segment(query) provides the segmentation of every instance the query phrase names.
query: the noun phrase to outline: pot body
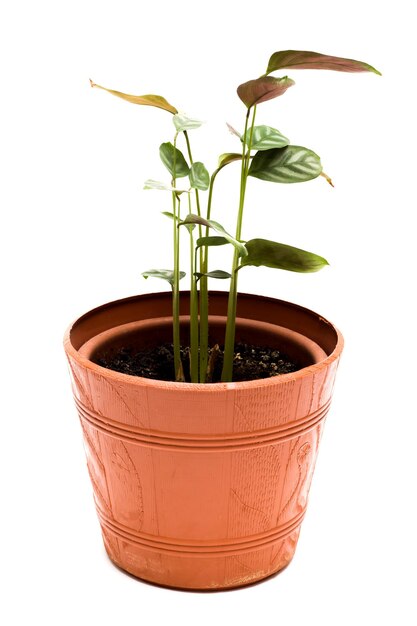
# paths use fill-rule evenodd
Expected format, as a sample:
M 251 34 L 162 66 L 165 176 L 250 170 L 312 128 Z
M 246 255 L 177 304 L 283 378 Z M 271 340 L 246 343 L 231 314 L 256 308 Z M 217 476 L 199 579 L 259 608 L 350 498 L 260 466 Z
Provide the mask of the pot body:
M 186 589 L 223 589 L 240 586 L 265 578 L 285 567 L 293 557 L 306 508 L 309 489 L 325 417 L 329 409 L 336 371 L 343 343 L 340 333 L 327 321 L 307 309 L 277 300 L 241 294 L 238 303 L 238 332 L 248 340 L 284 342 L 290 356 L 294 353 L 307 364 L 297 372 L 268 379 L 239 383 L 193 384 L 156 381 L 124 375 L 98 366 L 92 361 L 94 354 L 128 336 L 144 346 L 166 329 L 171 311 L 170 294 L 152 294 L 118 301 L 93 310 L 75 322 L 66 333 L 65 347 L 71 371 L 74 396 L 82 427 L 88 467 L 105 546 L 110 559 L 121 568 L 138 577 L 162 585 Z M 215 292 L 210 295 L 211 326 L 221 328 L 227 305 L 227 293 Z M 186 296 L 181 299 L 186 313 Z

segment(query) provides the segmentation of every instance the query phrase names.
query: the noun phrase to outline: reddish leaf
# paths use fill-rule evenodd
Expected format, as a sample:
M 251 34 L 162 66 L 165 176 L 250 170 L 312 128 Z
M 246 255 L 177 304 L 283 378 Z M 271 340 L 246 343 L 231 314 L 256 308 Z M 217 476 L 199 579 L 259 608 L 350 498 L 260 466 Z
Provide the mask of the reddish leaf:
M 294 85 L 294 81 L 288 77 L 278 78 L 267 76 L 263 76 L 257 79 L 249 81 L 240 85 L 237 89 L 238 96 L 248 108 L 279 96 L 283 94 L 288 88 Z
M 363 62 L 350 59 L 326 55 L 314 52 L 308 51 L 287 50 L 273 53 L 268 63 L 267 74 L 277 70 L 285 68 L 300 69 L 318 69 L 331 70 L 345 72 L 362 72 L 369 71 L 380 75 L 380 72 L 370 65 Z

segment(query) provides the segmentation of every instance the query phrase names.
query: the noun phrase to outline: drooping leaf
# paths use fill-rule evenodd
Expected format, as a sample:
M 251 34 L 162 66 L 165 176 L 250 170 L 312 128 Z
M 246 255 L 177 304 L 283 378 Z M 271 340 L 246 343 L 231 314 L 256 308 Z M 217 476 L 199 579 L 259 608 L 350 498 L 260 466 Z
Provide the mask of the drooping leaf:
M 174 284 L 174 273 L 172 270 L 162 269 L 153 269 L 142 272 L 142 276 L 147 279 L 149 277 L 162 279 L 168 281 L 172 287 Z M 187 274 L 184 272 L 180 271 L 179 276 L 180 280 Z
M 220 156 L 218 160 L 218 170 L 222 169 L 225 166 L 230 163 L 238 160 L 242 160 L 242 154 L 236 153 L 225 153 L 221 155 Z
M 196 272 L 195 275 L 198 281 L 203 276 L 210 278 L 223 279 L 227 279 L 231 278 L 231 274 L 225 271 L 221 270 L 214 270 L 207 273 L 204 273 Z
M 203 225 L 212 228 L 218 232 L 222 233 L 223 237 L 237 249 L 240 257 L 246 256 L 247 252 L 244 244 L 233 237 L 226 231 L 222 225 L 217 222 L 213 220 L 206 220 L 206 219 L 194 214 L 190 214 L 178 225 L 185 225 L 190 223 Z
M 189 174 L 190 184 L 192 188 L 198 189 L 203 191 L 208 189 L 210 182 L 210 176 L 208 172 L 203 163 L 199 162 L 194 162 L 191 167 Z
M 205 237 L 202 237 L 198 239 L 197 238 L 196 246 L 197 248 L 203 246 L 220 246 L 228 244 L 229 242 L 225 237 L 217 236 L 209 236 Z
M 295 183 L 309 181 L 319 176 L 322 171 L 322 167 L 319 156 L 309 149 L 299 146 L 294 146 L 290 145 L 286 147 L 267 150 L 257 152 L 253 158 L 248 173 L 251 176 L 267 181 L 281 183 Z
M 267 74 L 277 70 L 285 68 L 298 69 L 317 69 L 332 70 L 344 72 L 373 72 L 380 75 L 380 72 L 370 65 L 363 62 L 345 58 L 332 56 L 314 52 L 308 51 L 287 50 L 273 53 L 268 63 Z
M 135 96 L 127 94 L 100 86 L 101 85 L 95 84 L 90 78 L 90 83 L 92 88 L 98 88 L 106 91 L 113 95 L 123 99 L 131 103 L 141 105 L 157 107 L 167 111 L 173 114 L 177 114 L 177 109 L 173 106 L 164 98 L 162 96 L 151 94 L 139 96 Z
M 147 190 L 153 189 L 154 190 L 158 190 L 174 192 L 177 194 L 188 193 L 190 190 L 181 190 L 159 181 L 149 179 L 144 182 L 144 189 Z
M 190 169 L 181 151 L 170 142 L 162 143 L 159 149 L 161 159 L 163 163 L 173 177 L 178 178 L 188 176 Z M 175 164 L 175 174 L 174 171 L 174 162 Z
M 291 246 L 263 239 L 253 239 L 245 243 L 248 252 L 247 256 L 241 259 L 241 266 L 245 266 L 249 265 L 256 266 L 264 266 L 296 272 L 307 273 L 318 271 L 329 264 L 324 258 L 313 253 Z
M 202 121 L 196 119 L 190 118 L 182 114 L 178 113 L 173 116 L 173 122 L 177 131 L 180 132 L 193 129 L 199 128 L 203 123 Z
M 268 126 L 262 125 L 253 127 L 251 148 L 255 150 L 266 150 L 274 148 L 281 148 L 289 145 L 289 139 L 282 135 L 278 130 Z M 250 139 L 251 133 L 250 129 L 248 129 L 245 136 L 245 142 L 248 146 Z
M 286 76 L 281 78 L 277 78 L 268 76 L 262 76 L 262 77 L 249 81 L 240 85 L 237 89 L 238 96 L 248 108 L 279 96 L 283 94 L 288 88 L 295 84 L 294 81 Z
M 172 212 L 162 211 L 164 212 L 160 212 L 164 215 L 169 218 L 173 220 L 174 218 L 174 214 Z

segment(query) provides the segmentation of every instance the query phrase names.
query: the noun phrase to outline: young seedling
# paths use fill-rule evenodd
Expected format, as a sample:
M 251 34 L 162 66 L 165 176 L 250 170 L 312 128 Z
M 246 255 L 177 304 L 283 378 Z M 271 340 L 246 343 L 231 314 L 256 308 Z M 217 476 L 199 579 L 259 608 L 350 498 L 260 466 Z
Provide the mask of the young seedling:
M 189 233 L 190 319 L 190 370 L 191 382 L 205 382 L 211 379 L 214 361 L 220 348 L 216 345 L 209 360 L 208 331 L 208 278 L 230 281 L 222 376 L 222 382 L 232 381 L 239 270 L 248 266 L 262 266 L 296 272 L 315 272 L 328 265 L 326 259 L 313 253 L 281 243 L 260 238 L 241 240 L 246 190 L 248 178 L 253 177 L 266 181 L 284 184 L 306 182 L 321 176 L 332 186 L 332 180 L 323 170 L 320 158 L 314 151 L 305 147 L 290 144 L 290 140 L 277 129 L 266 125 L 255 125 L 257 107 L 262 103 L 284 94 L 295 82 L 287 76 L 275 77 L 270 74 L 285 69 L 317 69 L 347 72 L 372 72 L 379 75 L 378 70 L 364 62 L 306 51 L 276 51 L 270 58 L 264 75 L 239 85 L 236 92 L 246 108 L 243 134 L 229 126 L 229 131 L 236 135 L 240 145 L 240 152 L 221 154 L 216 170 L 210 175 L 202 162 L 193 160 L 188 132 L 201 127 L 201 121 L 184 116 L 163 97 L 156 95 L 133 96 L 102 87 L 91 81 L 91 86 L 101 89 L 134 104 L 157 107 L 171 113 L 175 130 L 173 141 L 160 144 L 160 158 L 171 176 L 170 183 L 147 180 L 144 188 L 168 191 L 172 197 L 172 211 L 163 212 L 172 222 L 173 244 L 173 270 L 155 269 L 143 272 L 144 278 L 155 277 L 168 281 L 172 289 L 174 365 L 174 379 L 184 381 L 180 352 L 180 333 L 179 312 L 180 296 L 179 281 L 186 275 L 179 268 L 181 232 L 185 226 Z M 239 199 L 234 236 L 228 233 L 220 223 L 212 219 L 213 190 L 217 175 L 229 164 L 239 160 L 241 164 Z M 209 248 L 224 245 L 233 246 L 233 259 L 230 272 L 209 269 Z M 208 192 L 204 216 L 201 209 L 200 192 Z M 177 146 L 180 136 L 185 140 L 187 159 Z M 188 179 L 188 184 L 177 184 L 180 179 Z M 198 236 L 193 235 L 197 227 Z M 184 216 L 184 203 L 187 212 Z

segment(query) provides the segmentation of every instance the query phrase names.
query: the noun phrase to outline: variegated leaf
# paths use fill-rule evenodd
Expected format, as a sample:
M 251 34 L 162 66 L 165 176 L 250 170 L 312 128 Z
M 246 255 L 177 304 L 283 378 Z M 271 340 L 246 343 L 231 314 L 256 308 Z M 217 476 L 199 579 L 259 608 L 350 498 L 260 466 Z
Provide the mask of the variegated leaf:
M 309 181 L 319 176 L 322 171 L 322 167 L 319 156 L 309 149 L 299 146 L 290 146 L 257 152 L 253 158 L 248 173 L 251 176 L 267 181 L 279 183 L 295 183 Z
M 274 148 L 281 148 L 289 145 L 289 139 L 282 135 L 278 130 L 268 126 L 263 125 L 261 126 L 254 126 L 252 134 L 251 149 L 258 150 L 266 150 Z M 251 130 L 248 128 L 245 138 L 245 142 L 248 146 L 251 136 Z

